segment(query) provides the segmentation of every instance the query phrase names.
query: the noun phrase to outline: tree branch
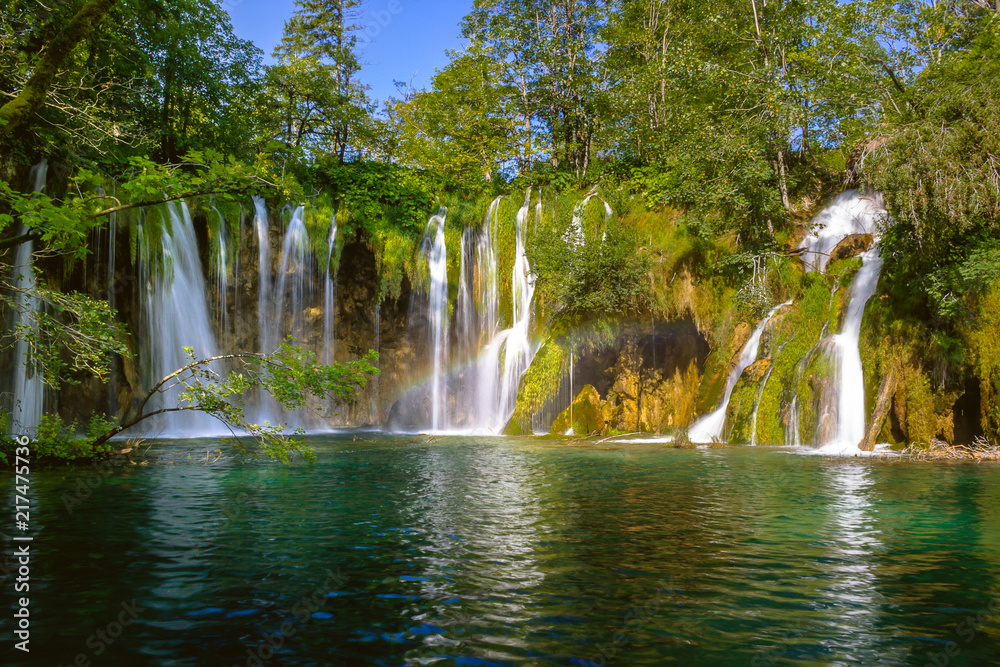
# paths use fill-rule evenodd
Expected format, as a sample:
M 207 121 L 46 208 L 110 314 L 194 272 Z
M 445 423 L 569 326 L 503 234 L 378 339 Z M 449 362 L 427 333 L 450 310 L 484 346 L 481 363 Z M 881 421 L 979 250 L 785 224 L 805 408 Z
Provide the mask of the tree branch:
M 72 54 L 73 50 L 80 41 L 85 40 L 114 4 L 117 0 L 89 0 L 71 20 L 48 45 L 41 59 L 33 68 L 33 74 L 16 98 L 0 107 L 0 141 L 6 140 L 15 130 L 26 122 L 44 104 L 55 77 Z

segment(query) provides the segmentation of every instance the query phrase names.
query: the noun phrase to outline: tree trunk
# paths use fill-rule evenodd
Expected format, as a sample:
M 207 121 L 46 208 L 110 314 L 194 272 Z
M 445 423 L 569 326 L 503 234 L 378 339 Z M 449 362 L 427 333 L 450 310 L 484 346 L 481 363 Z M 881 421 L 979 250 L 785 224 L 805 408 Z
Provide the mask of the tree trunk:
M 891 368 L 883 377 L 878 394 L 874 411 L 865 435 L 859 445 L 859 449 L 863 451 L 873 451 L 875 439 L 881 431 L 889 410 L 890 405 L 895 388 L 896 368 Z
M 99 23 L 117 0 L 89 0 L 49 44 L 39 62 L 32 68 L 33 74 L 17 97 L 0 107 L 0 141 L 6 140 L 38 110 L 43 106 L 55 77 L 71 55 L 76 45 L 89 37 L 95 27 Z
M 777 153 L 777 167 L 779 182 L 779 189 L 783 206 L 787 211 L 791 208 L 788 194 L 785 163 L 784 160 L 784 153 L 783 149 L 779 149 Z

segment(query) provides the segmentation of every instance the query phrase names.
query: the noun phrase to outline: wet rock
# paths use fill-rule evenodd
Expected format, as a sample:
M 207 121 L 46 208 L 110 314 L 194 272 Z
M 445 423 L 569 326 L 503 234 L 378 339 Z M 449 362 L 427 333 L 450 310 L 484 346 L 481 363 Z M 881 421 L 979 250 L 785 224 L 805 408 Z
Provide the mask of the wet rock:
M 572 433 L 576 435 L 586 435 L 603 433 L 605 429 L 604 409 L 605 405 L 597 391 L 592 385 L 585 385 L 572 403 L 572 408 L 568 408 L 559 415 L 555 421 L 550 432 L 554 434 L 567 434 L 572 425 Z M 572 423 L 569 419 L 572 410 Z
M 867 251 L 872 245 L 874 241 L 873 235 L 869 234 L 853 234 L 847 236 L 834 247 L 830 254 L 829 263 L 843 259 L 853 258 Z

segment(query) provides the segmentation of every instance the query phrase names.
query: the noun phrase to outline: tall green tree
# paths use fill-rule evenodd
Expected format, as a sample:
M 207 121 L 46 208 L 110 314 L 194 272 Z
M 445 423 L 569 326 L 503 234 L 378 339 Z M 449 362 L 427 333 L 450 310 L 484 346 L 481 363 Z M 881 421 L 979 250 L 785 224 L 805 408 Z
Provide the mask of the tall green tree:
M 274 126 L 278 137 L 291 147 L 303 146 L 312 150 L 334 153 L 342 164 L 352 149 L 356 153 L 371 130 L 373 106 L 357 76 L 360 66 L 356 52 L 358 24 L 353 23 L 360 15 L 358 0 L 297 0 L 296 14 L 286 23 L 283 38 L 275 50 L 277 64 L 269 69 L 267 83 L 275 105 Z

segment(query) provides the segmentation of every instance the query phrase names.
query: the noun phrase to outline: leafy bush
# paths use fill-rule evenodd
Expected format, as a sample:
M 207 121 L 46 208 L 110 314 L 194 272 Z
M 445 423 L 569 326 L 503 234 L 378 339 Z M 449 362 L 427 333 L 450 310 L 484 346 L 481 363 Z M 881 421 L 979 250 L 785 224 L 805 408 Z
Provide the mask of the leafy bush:
M 589 317 L 605 315 L 622 315 L 638 313 L 648 307 L 650 295 L 649 273 L 651 262 L 647 253 L 641 251 L 634 231 L 611 219 L 601 240 L 589 240 L 578 245 L 566 240 L 566 230 L 555 228 L 540 231 L 538 243 L 529 249 L 530 259 L 537 274 L 537 286 L 555 306 L 555 311 L 562 317 Z

